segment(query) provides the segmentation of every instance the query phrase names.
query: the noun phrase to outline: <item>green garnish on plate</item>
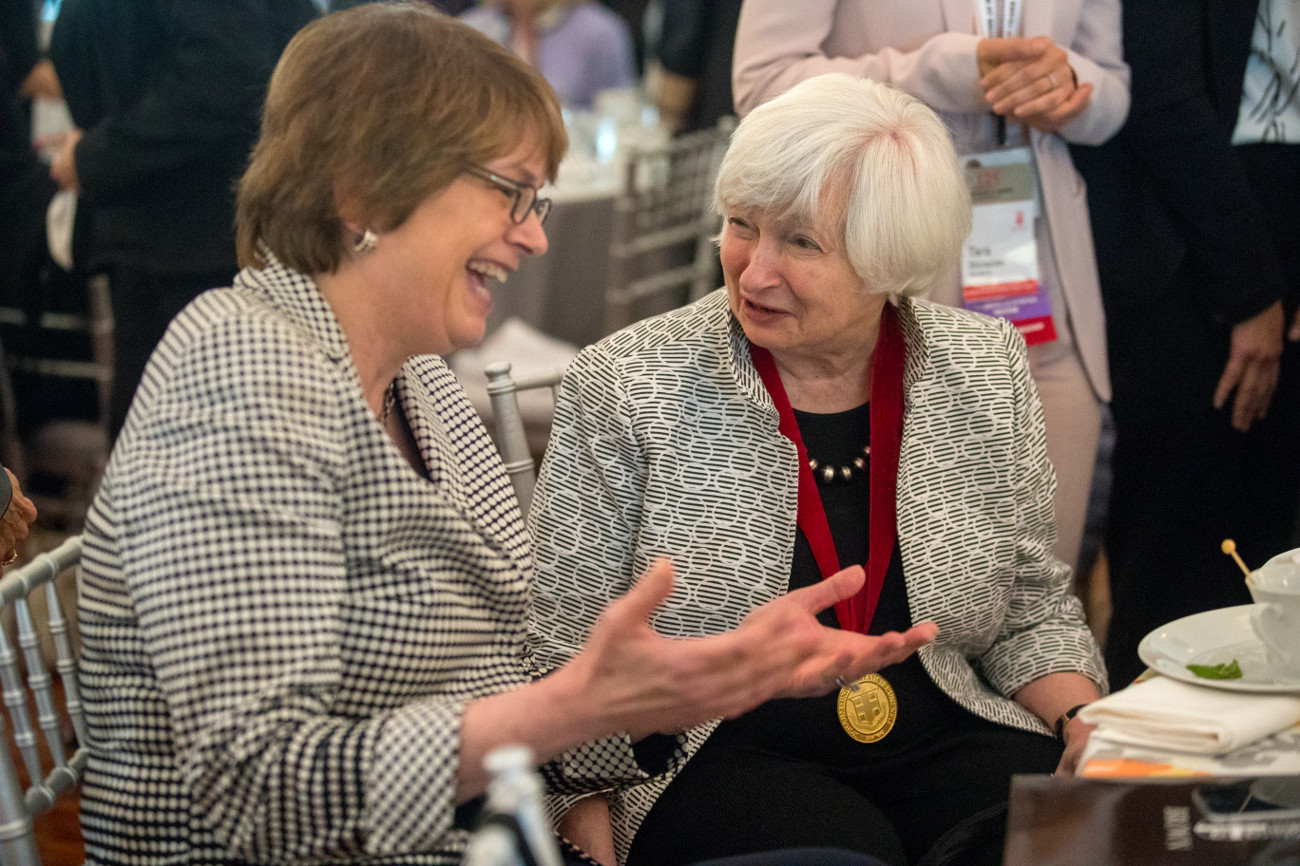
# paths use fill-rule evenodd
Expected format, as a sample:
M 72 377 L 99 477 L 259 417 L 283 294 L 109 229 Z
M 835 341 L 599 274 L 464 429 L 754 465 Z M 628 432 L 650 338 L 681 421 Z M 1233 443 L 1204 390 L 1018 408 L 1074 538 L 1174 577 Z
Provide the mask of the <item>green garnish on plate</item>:
M 1243 675 L 1239 663 L 1235 659 L 1227 663 L 1215 665 L 1205 665 L 1189 664 L 1185 666 L 1195 675 L 1202 678 L 1220 680 L 1240 679 Z

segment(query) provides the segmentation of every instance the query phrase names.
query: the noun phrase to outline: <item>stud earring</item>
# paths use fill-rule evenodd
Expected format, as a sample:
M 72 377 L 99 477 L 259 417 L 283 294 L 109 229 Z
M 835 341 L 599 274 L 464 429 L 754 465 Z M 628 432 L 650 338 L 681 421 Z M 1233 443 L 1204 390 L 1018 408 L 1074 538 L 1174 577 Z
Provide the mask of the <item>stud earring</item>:
M 378 239 L 373 231 L 368 228 L 354 239 L 353 246 L 354 251 L 359 254 L 365 254 L 374 251 L 377 246 Z

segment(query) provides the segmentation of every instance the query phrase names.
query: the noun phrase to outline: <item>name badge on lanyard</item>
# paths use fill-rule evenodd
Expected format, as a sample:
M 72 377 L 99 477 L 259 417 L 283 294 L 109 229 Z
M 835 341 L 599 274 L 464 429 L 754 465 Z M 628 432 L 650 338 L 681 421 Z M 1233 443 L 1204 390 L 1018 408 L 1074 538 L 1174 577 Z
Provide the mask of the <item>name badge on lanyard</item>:
M 1019 35 L 1024 0 L 974 0 L 977 31 L 978 35 L 988 37 L 1009 37 Z
M 962 259 L 962 291 L 964 308 L 1012 322 L 1030 346 L 1057 339 L 1049 300 L 1040 276 L 1035 235 L 1038 201 L 1035 169 L 1029 148 L 1016 148 L 965 156 L 965 177 L 971 192 L 973 211 L 972 231 L 965 244 Z
M 1024 0 L 974 0 L 977 35 L 985 38 L 1014 37 L 1020 34 L 1023 4 Z M 996 142 L 1000 146 L 1005 145 L 1007 138 L 1006 124 L 1007 120 L 1004 115 L 994 114 Z

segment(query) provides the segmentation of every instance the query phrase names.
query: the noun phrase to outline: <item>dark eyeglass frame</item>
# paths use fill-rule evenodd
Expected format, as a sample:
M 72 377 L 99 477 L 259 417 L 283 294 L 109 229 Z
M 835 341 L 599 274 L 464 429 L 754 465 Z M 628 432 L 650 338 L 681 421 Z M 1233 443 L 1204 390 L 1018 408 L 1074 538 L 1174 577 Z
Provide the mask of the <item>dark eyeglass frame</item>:
M 552 206 L 552 202 L 549 198 L 539 195 L 539 188 L 504 177 L 484 168 L 472 164 L 465 167 L 466 172 L 490 183 L 513 197 L 510 215 L 513 223 L 522 224 L 526 221 L 530 213 L 536 213 L 540 225 L 544 224 Z

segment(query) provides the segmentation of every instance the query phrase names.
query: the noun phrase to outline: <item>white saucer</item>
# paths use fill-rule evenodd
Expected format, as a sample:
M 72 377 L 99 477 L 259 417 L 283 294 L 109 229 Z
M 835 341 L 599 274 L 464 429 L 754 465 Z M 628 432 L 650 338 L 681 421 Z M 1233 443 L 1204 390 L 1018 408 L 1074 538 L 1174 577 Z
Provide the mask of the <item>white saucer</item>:
M 1161 674 L 1196 685 L 1226 690 L 1252 692 L 1300 692 L 1300 678 L 1275 671 L 1268 664 L 1263 646 L 1251 626 L 1250 613 L 1255 605 L 1241 605 L 1204 612 L 1181 618 L 1152 631 L 1139 643 L 1138 654 L 1142 661 Z M 1240 679 L 1223 680 L 1199 677 L 1185 666 L 1191 664 L 1211 666 L 1228 663 L 1237 660 L 1243 675 Z

